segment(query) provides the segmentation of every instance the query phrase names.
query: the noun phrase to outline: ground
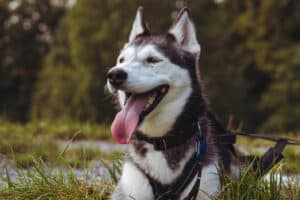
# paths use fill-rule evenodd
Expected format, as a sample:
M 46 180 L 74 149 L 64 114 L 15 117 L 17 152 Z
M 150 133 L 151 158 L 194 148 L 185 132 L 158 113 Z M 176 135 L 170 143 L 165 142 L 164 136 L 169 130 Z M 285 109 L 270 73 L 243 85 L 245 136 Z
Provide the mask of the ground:
M 0 121 L 0 199 L 108 199 L 109 195 L 113 189 L 118 179 L 120 173 L 122 160 L 126 146 L 114 144 L 110 136 L 110 131 L 108 125 L 104 125 L 66 121 L 62 122 L 32 122 L 25 124 L 19 124 Z M 251 173 L 248 168 L 243 169 L 244 175 L 238 180 L 232 180 L 224 175 L 223 178 L 223 187 L 219 199 L 300 199 L 300 148 L 295 146 L 289 146 L 284 153 L 285 157 L 284 161 L 277 165 L 271 173 L 259 181 L 252 178 Z M 239 138 L 238 142 L 238 146 L 242 151 L 260 154 L 273 144 L 262 140 L 256 140 L 244 138 Z M 295 138 L 300 138 L 300 134 L 281 134 L 286 137 Z

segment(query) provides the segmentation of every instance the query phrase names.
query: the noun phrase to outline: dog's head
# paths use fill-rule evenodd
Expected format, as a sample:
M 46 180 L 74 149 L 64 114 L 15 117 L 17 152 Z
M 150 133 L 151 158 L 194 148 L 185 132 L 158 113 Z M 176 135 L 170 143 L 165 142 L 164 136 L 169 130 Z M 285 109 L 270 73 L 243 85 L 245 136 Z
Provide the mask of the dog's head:
M 109 70 L 107 85 L 110 92 L 117 95 L 122 110 L 117 114 L 111 128 L 114 138 L 120 143 L 128 143 L 134 132 L 138 130 L 150 137 L 157 137 L 162 136 L 168 132 L 172 127 L 176 120 L 183 110 L 193 92 L 193 80 L 197 79 L 196 70 L 197 62 L 200 52 L 200 46 L 197 40 L 196 35 L 195 28 L 191 20 L 189 11 L 186 7 L 180 12 L 178 17 L 171 28 L 165 36 L 152 36 L 144 20 L 143 9 L 139 8 L 133 24 L 128 43 L 126 43 L 117 60 L 117 64 Z

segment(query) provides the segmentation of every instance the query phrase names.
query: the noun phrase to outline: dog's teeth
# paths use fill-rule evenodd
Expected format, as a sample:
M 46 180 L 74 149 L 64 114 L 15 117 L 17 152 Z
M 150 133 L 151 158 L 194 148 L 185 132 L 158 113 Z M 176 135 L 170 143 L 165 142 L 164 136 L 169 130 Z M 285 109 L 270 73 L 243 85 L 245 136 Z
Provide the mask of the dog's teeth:
M 155 96 L 153 93 L 148 99 L 147 103 L 145 107 L 145 109 L 149 108 L 154 102 L 155 98 Z
M 155 98 L 155 96 L 151 96 L 148 100 L 148 104 L 152 104 L 154 102 Z

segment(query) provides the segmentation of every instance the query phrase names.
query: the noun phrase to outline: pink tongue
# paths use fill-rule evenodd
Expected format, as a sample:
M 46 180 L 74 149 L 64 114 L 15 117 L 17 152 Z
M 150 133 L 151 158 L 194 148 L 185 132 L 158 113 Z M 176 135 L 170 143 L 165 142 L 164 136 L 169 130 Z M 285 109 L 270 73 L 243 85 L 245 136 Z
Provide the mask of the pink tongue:
M 145 106 L 147 102 L 147 97 L 142 95 L 134 95 L 129 98 L 126 103 L 124 108 L 118 113 L 117 114 L 112 124 L 111 128 L 112 134 L 115 139 L 118 143 L 123 144 L 129 143 L 130 140 L 132 136 L 138 125 L 139 119 L 139 117 Z

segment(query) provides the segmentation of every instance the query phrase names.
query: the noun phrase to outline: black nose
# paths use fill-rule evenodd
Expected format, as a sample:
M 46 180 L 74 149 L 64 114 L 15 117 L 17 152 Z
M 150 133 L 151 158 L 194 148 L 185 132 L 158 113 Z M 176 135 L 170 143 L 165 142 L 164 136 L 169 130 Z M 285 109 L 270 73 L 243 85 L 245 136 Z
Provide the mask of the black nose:
M 114 86 L 120 86 L 125 82 L 127 78 L 127 74 L 124 70 L 120 69 L 114 69 L 109 71 L 107 77 L 109 82 Z

